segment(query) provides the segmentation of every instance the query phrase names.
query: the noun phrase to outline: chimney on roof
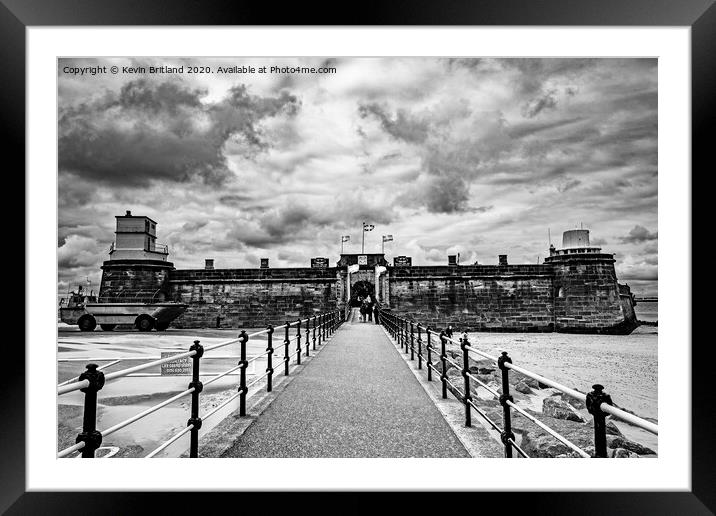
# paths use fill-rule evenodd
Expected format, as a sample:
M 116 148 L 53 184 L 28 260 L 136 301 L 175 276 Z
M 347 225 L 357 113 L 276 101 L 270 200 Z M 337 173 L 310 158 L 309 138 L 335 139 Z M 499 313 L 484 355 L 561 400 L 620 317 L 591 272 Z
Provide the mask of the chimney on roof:
M 269 259 L 267 258 L 261 258 L 260 261 L 260 268 L 264 269 L 265 268 L 269 268 Z
M 130 216 L 132 215 L 130 210 L 127 210 L 126 212 L 126 216 Z
M 205 259 L 205 269 L 208 270 L 213 270 L 214 268 L 214 259 Z
M 498 255 L 499 259 L 499 265 L 508 265 L 507 259 L 507 255 Z

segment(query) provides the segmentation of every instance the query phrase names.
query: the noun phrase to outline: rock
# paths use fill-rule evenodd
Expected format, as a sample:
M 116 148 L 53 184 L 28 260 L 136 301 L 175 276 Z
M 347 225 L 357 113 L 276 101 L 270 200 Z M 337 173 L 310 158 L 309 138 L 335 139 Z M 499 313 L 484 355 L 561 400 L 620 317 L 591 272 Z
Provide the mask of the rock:
M 493 373 L 496 369 L 495 368 L 483 367 L 479 367 L 478 370 L 479 373 L 485 375 L 486 375 Z
M 636 458 L 640 457 L 638 455 L 623 448 L 615 448 L 611 455 L 612 458 Z
M 447 374 L 448 378 L 461 377 L 462 377 L 462 375 L 461 371 L 456 368 L 452 368 L 448 369 Z
M 521 448 L 531 457 L 542 457 L 553 458 L 558 456 L 573 457 L 581 457 L 575 451 L 515 411 L 512 411 L 512 418 L 513 432 L 521 434 Z M 527 412 L 583 450 L 590 455 L 594 454 L 593 429 L 584 424 L 568 420 L 554 418 L 526 409 Z M 484 405 L 482 399 L 479 406 L 485 406 L 484 410 L 491 419 L 500 425 L 502 424 L 502 410 L 499 403 L 489 407 Z
M 537 389 L 541 388 L 539 382 L 536 380 L 532 378 L 527 378 L 522 382 L 524 383 L 531 388 L 536 389 Z
M 567 403 L 576 409 L 581 410 L 586 409 L 586 406 L 584 402 L 580 400 L 567 395 L 561 392 L 557 392 L 551 396 L 558 398 L 566 403 Z
M 606 434 L 609 435 L 621 436 L 623 435 L 616 425 L 616 424 L 611 421 L 606 421 Z
M 525 394 L 530 394 L 532 391 L 529 385 L 523 381 L 520 381 L 515 387 L 515 391 Z
M 544 415 L 558 419 L 574 421 L 582 423 L 586 422 L 584 419 L 572 406 L 555 396 L 544 398 L 542 410 Z
M 622 448 L 628 451 L 641 455 L 655 454 L 656 452 L 647 447 L 633 441 L 631 441 L 621 436 L 617 436 L 613 437 L 608 435 L 607 438 L 608 448 L 613 449 Z

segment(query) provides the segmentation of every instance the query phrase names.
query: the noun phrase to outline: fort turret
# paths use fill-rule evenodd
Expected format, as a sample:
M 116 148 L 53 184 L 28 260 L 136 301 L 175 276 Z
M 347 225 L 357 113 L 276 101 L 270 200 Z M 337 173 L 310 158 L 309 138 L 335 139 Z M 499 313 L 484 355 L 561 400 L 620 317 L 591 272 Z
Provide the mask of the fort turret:
M 616 276 L 614 254 L 603 253 L 600 247 L 590 245 L 588 229 L 575 229 L 563 232 L 562 249 L 550 248 L 550 256 L 545 258 L 544 264 L 553 268 L 554 310 L 554 323 L 556 331 L 594 333 L 629 333 L 638 324 L 633 308 L 633 300 L 628 286 L 619 284 Z
M 174 270 L 173 263 L 168 261 L 168 245 L 156 243 L 157 223 L 151 217 L 132 215 L 131 211 L 126 211 L 125 215 L 116 216 L 116 224 L 115 239 L 109 248 L 109 259 L 103 263 L 99 298 L 99 302 L 152 302 L 169 300 L 169 273 Z

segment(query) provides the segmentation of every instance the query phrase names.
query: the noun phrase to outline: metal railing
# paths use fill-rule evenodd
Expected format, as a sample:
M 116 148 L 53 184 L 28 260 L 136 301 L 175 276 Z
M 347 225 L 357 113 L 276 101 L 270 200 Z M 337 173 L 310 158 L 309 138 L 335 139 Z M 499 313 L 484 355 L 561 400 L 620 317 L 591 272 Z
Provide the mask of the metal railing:
M 592 391 L 586 394 L 565 386 L 555 381 L 513 364 L 507 352 L 502 352 L 499 358 L 478 350 L 471 345 L 466 334 L 458 340 L 446 335 L 445 331 L 437 331 L 406 318 L 381 310 L 380 321 L 405 354 L 410 354 L 410 360 L 415 360 L 417 349 L 418 369 L 423 369 L 423 361 L 426 361 L 427 379 L 432 382 L 434 373 L 438 375 L 442 384 L 442 399 L 448 399 L 448 390 L 465 406 L 465 426 L 472 426 L 472 410 L 481 416 L 491 428 L 499 432 L 505 457 L 511 458 L 515 450 L 522 458 L 529 458 L 528 454 L 517 444 L 512 428 L 512 410 L 517 412 L 582 457 L 591 458 L 590 454 L 516 404 L 510 392 L 509 374 L 511 370 L 533 379 L 585 404 L 587 411 L 593 416 L 594 430 L 594 458 L 607 457 L 606 415 L 612 416 L 654 434 L 659 434 L 657 425 L 614 406 L 611 397 L 605 393 L 603 385 L 595 384 Z M 501 390 L 494 389 L 472 374 L 469 367 L 470 353 L 494 362 L 501 371 Z M 502 408 L 502 427 L 490 418 L 472 399 L 472 381 L 498 399 Z M 447 373 L 448 364 L 460 370 L 463 378 L 462 389 L 449 380 Z M 447 342 L 457 344 L 462 352 L 462 364 L 454 361 L 447 356 Z M 432 361 L 436 354 L 440 362 Z M 433 344 L 439 341 L 439 348 Z M 426 340 L 422 341 L 424 331 Z
M 115 359 L 101 366 L 94 363 L 87 364 L 84 372 L 77 377 L 59 384 L 57 390 L 58 396 L 77 391 L 84 393 L 82 432 L 77 436 L 75 444 L 58 452 L 57 457 L 62 458 L 78 452 L 85 458 L 93 458 L 104 438 L 186 396 L 191 396 L 190 416 L 186 427 L 166 441 L 145 457 L 153 457 L 183 436 L 190 432 L 189 457 L 198 457 L 198 432 L 202 426 L 202 422 L 239 397 L 239 416 L 246 417 L 246 402 L 249 389 L 265 378 L 267 392 L 272 392 L 274 372 L 273 356 L 277 347 L 283 346 L 283 376 L 289 376 L 291 360 L 295 357 L 295 365 L 300 365 L 302 353 L 307 357 L 330 337 L 345 320 L 341 310 L 334 310 L 274 327 L 270 325 L 265 329 L 249 334 L 242 330 L 237 338 L 203 347 L 199 340 L 195 340 L 188 351 L 106 374 L 101 370 L 118 363 L 121 359 Z M 186 358 L 192 358 L 191 380 L 187 389 L 102 431 L 96 428 L 98 394 L 107 382 L 120 378 L 133 376 L 144 370 Z M 238 370 L 239 383 L 237 392 L 201 417 L 199 413 L 199 395 L 206 386 Z M 227 357 L 204 357 L 204 353 L 236 343 L 240 343 L 240 357 L 237 365 L 221 373 L 211 375 L 201 374 L 200 370 L 202 357 L 218 359 Z M 250 338 L 266 334 L 266 352 L 247 359 L 247 343 Z M 246 372 L 248 365 L 261 357 L 266 357 L 267 365 L 264 373 L 247 384 Z M 274 335 L 277 330 L 283 330 L 283 341 L 278 346 L 274 346 Z M 200 376 L 212 376 L 209 380 L 201 383 Z M 292 354 L 290 347 L 293 342 L 296 347 Z M 295 335 L 291 336 L 291 328 L 295 328 Z M 70 362 L 78 359 L 65 359 Z

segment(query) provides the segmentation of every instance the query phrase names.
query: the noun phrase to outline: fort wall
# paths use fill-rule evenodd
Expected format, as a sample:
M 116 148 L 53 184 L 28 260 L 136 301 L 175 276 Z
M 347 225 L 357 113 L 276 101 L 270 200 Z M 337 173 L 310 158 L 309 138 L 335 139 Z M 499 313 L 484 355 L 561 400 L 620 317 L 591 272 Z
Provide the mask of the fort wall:
M 637 325 L 631 297 L 627 292 L 629 287 L 618 285 L 612 254 L 595 254 L 557 255 L 545 260 L 554 270 L 555 306 L 555 330 L 560 332 L 579 333 L 629 333 Z
M 394 268 L 389 273 L 390 305 L 394 312 L 423 322 L 437 328 L 451 324 L 463 331 L 492 331 L 545 332 L 554 331 L 553 286 L 553 272 L 551 267 L 540 265 L 478 265 L 474 266 L 418 266 Z
M 414 266 L 389 267 L 378 279 L 375 292 L 385 308 L 437 328 L 450 324 L 462 331 L 531 332 L 629 333 L 637 325 L 631 294 L 627 286 L 617 283 L 612 254 L 591 253 L 556 255 L 545 259 L 545 263 L 528 265 Z M 104 263 L 100 302 L 139 300 L 167 300 L 187 303 L 189 307 L 171 326 L 180 328 L 217 327 L 227 328 L 260 327 L 305 317 L 346 306 L 348 272 L 343 267 L 308 268 L 195 269 L 175 270 L 170 262 L 116 260 Z M 360 282 L 375 282 L 375 272 L 367 269 L 351 274 L 351 285 Z
M 263 327 L 269 324 L 279 325 L 286 321 L 310 316 L 336 308 L 342 296 L 342 289 L 338 287 L 340 276 L 335 268 L 316 269 L 302 268 L 266 269 L 198 269 L 173 271 L 169 283 L 172 300 L 189 304 L 185 313 L 173 322 L 172 326 L 180 328 L 214 327 Z

